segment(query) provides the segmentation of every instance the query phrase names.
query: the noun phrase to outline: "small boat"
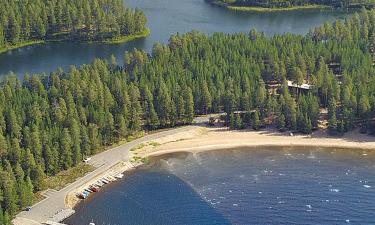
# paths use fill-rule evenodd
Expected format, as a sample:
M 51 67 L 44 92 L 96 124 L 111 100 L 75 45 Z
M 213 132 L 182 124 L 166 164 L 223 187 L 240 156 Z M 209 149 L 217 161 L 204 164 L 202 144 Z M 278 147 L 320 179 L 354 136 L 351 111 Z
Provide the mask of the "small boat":
M 91 223 L 93 222 L 89 223 L 89 225 L 95 225 L 95 223 Z
M 123 178 L 124 175 L 120 173 L 114 176 L 119 179 Z
M 99 181 L 95 184 L 95 185 L 99 187 L 101 187 L 105 184 L 103 182 Z
M 108 184 L 110 182 L 104 178 L 101 180 L 104 184 Z
M 90 190 L 92 190 L 94 192 L 98 192 L 99 190 L 99 188 L 92 186 L 91 185 Z
M 78 197 L 82 199 L 86 199 L 88 196 L 88 195 L 84 193 L 81 193 L 77 195 Z
M 109 176 L 106 177 L 107 180 L 111 181 L 115 181 L 117 180 L 113 177 L 109 175 Z

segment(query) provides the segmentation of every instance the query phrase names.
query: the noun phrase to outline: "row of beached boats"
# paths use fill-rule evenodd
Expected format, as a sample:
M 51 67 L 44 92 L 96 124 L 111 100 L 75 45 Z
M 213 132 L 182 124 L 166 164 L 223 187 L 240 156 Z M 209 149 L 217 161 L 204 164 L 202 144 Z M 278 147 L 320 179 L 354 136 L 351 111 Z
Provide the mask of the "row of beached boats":
M 124 175 L 121 173 L 116 173 L 118 174 L 113 174 L 107 175 L 104 177 L 100 179 L 86 188 L 81 192 L 77 194 L 77 197 L 81 199 L 86 199 L 92 193 L 99 192 L 101 187 L 102 188 L 105 185 L 115 181 L 119 179 L 123 178 Z

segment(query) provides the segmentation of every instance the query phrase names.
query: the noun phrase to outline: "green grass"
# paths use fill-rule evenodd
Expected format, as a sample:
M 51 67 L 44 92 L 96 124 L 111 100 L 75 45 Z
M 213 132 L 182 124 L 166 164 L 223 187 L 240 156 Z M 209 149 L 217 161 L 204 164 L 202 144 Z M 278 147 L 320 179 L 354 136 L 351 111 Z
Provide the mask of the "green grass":
M 130 151 L 135 151 L 141 149 L 147 145 L 143 143 L 141 144 L 140 144 L 130 149 Z
M 150 162 L 149 158 L 147 156 L 146 158 L 142 158 L 141 162 L 142 160 L 142 163 L 147 164 L 151 163 Z
M 152 141 L 148 143 L 150 145 L 154 147 L 156 147 L 162 145 L 158 142 Z
M 268 12 L 287 11 L 301 10 L 310 9 L 331 9 L 331 7 L 330 6 L 320 5 L 306 5 L 304 6 L 295 6 L 284 8 L 271 8 L 259 7 L 233 6 L 225 6 L 229 9 L 237 11 L 243 11 L 262 12 Z
M 88 173 L 93 171 L 95 168 L 91 165 L 85 163 L 81 163 L 75 167 L 69 169 L 61 172 L 55 175 L 56 176 L 47 177 L 44 181 L 45 189 L 49 189 L 60 190 L 69 184 L 72 183 L 77 180 L 77 179 L 82 177 Z
M 36 44 L 46 43 L 45 42 L 44 40 L 33 40 L 31 41 L 27 41 L 19 43 L 14 45 L 10 45 L 2 48 L 0 48 L 0 54 L 5 52 L 19 48 L 20 48 Z
M 113 38 L 108 40 L 100 41 L 98 41 L 107 44 L 118 44 L 128 42 L 136 39 L 143 38 L 144 38 L 150 35 L 151 33 L 150 29 L 148 28 L 142 32 L 137 34 L 122 36 Z
M 135 163 L 142 162 L 144 164 L 149 164 L 150 161 L 149 158 L 145 157 L 133 156 L 131 160 L 130 161 Z

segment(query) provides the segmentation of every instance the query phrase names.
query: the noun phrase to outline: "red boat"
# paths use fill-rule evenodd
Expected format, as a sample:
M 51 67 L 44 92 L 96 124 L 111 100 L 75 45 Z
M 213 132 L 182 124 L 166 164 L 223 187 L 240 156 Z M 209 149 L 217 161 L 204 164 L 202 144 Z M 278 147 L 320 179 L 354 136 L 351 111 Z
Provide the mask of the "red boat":
M 90 188 L 88 188 L 94 192 L 98 192 L 99 190 L 100 189 L 94 186 L 90 186 Z

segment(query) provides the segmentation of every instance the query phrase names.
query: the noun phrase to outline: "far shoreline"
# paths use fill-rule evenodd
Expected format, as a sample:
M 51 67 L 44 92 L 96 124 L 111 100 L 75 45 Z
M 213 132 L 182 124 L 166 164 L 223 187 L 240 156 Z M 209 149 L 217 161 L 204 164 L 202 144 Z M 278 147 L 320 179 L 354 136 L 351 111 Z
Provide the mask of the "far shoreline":
M 254 12 L 277 12 L 294 11 L 312 9 L 323 9 L 328 10 L 326 9 L 334 10 L 335 8 L 331 6 L 327 5 L 320 5 L 316 4 L 312 5 L 294 6 L 288 7 L 276 7 L 272 8 L 253 6 L 238 6 L 222 2 L 218 0 L 206 0 L 206 2 L 214 6 L 222 7 L 231 10 L 235 11 Z
M 350 7 L 337 7 L 329 5 L 319 4 L 311 4 L 307 5 L 284 7 L 274 7 L 248 6 L 243 6 L 235 5 L 228 3 L 222 2 L 219 0 L 204 0 L 209 4 L 220 7 L 233 11 L 250 12 L 256 12 L 260 13 L 262 12 L 266 13 L 279 12 L 298 11 L 309 10 L 324 10 L 339 11 L 346 10 L 348 11 L 361 9 L 361 7 L 365 7 L 368 5 L 358 5 Z
M 273 8 L 257 7 L 239 6 L 235 6 L 227 5 L 229 6 L 224 6 L 228 9 L 236 11 L 258 12 L 279 12 L 294 11 L 311 10 L 315 9 L 320 10 L 334 10 L 334 8 L 329 6 L 321 5 L 311 5 L 299 6 L 295 6 L 284 8 Z
M 139 33 L 128 35 L 122 35 L 118 37 L 97 41 L 93 41 L 87 40 L 89 41 L 77 40 L 71 40 L 64 38 L 57 39 L 37 40 L 32 40 L 19 43 L 14 45 L 10 45 L 3 48 L 0 48 L 0 54 L 3 54 L 13 50 L 20 49 L 21 49 L 25 47 L 41 44 L 56 42 L 60 42 L 69 41 L 80 43 L 86 43 L 90 44 L 94 43 L 113 44 L 120 44 L 129 42 L 134 40 L 148 37 L 151 33 L 151 29 L 147 28 L 146 29 Z

